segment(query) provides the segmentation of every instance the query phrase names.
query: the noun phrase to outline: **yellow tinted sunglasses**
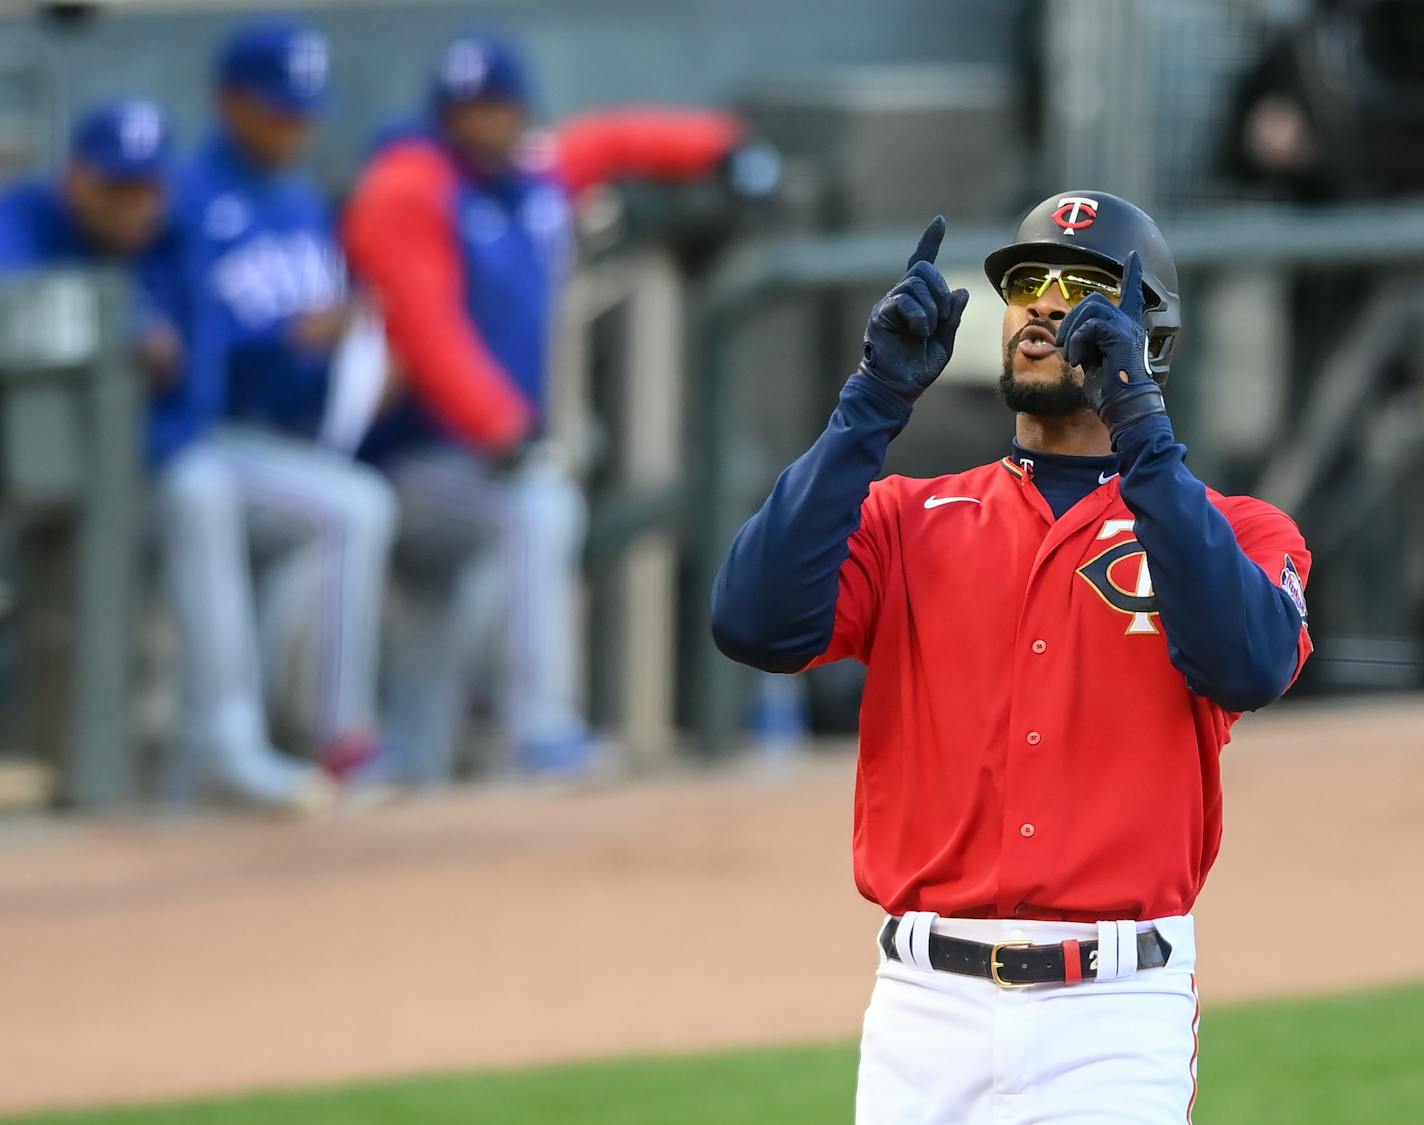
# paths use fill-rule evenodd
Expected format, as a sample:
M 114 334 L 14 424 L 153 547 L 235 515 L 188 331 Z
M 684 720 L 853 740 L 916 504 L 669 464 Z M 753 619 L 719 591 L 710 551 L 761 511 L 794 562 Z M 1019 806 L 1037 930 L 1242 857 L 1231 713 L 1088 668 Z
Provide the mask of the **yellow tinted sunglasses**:
M 1071 308 L 1095 293 L 1100 294 L 1115 306 L 1120 304 L 1122 297 L 1121 280 L 1107 270 L 1091 266 L 1053 266 L 1041 263 L 1022 263 L 1007 271 L 1001 283 L 1001 293 L 1008 304 L 1024 306 L 1041 297 L 1055 281 L 1063 298 Z

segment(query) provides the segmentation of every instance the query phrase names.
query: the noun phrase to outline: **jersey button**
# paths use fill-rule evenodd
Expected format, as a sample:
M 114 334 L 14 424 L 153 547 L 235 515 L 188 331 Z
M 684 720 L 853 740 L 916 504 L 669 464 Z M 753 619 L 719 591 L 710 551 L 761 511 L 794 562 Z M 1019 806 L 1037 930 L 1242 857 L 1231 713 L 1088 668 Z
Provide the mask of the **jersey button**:
M 1030 838 L 1034 836 L 1036 832 L 1035 826 L 1031 823 L 1024 823 L 1020 828 L 1020 834 L 1025 838 Z
M 1026 737 L 1026 741 L 1031 745 L 1038 745 L 1041 740 L 1041 734 L 1036 731 L 1029 731 Z
M 1041 639 L 1038 639 L 1033 642 L 1031 647 L 1033 652 L 1036 654 L 1041 654 L 1046 651 L 1047 645 L 1045 641 Z

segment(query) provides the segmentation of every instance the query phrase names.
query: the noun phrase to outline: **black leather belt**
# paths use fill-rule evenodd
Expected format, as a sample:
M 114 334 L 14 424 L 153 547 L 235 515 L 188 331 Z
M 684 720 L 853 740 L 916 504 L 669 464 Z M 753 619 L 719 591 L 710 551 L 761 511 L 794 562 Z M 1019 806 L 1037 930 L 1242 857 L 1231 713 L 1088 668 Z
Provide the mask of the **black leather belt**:
M 935 970 L 989 979 L 1001 987 L 1011 988 L 1043 983 L 1061 983 L 1096 979 L 1095 955 L 1098 946 L 1097 940 L 1039 945 L 1021 941 L 1011 941 L 988 944 L 931 933 L 929 937 L 929 961 Z M 1170 955 L 1172 946 L 1154 927 L 1137 933 L 1138 969 L 1164 967 Z M 893 916 L 882 929 L 880 946 L 890 960 L 900 960 L 895 940 L 902 919 Z M 1075 973 L 1070 959 L 1075 946 L 1077 964 Z

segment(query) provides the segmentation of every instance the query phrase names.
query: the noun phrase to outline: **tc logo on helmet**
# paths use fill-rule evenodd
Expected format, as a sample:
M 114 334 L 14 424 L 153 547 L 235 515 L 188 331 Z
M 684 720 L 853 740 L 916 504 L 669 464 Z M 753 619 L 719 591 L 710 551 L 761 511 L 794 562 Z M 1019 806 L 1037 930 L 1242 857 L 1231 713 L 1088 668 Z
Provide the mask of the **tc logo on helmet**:
M 1098 200 L 1083 197 L 1073 196 L 1060 199 L 1057 210 L 1051 215 L 1052 220 L 1071 237 L 1077 231 L 1091 226 L 1097 218 Z

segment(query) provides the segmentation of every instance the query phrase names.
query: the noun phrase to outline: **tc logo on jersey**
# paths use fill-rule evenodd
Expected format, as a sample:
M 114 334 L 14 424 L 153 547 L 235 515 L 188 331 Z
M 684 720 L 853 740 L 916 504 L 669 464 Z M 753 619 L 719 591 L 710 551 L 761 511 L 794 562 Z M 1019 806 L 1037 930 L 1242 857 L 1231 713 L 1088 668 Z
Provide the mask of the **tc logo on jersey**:
M 1076 231 L 1090 227 L 1096 221 L 1098 200 L 1083 197 L 1073 196 L 1060 199 L 1057 210 L 1051 216 L 1052 220 L 1070 236 L 1074 235 Z
M 1108 606 L 1130 617 L 1124 635 L 1157 635 L 1159 630 L 1153 618 L 1159 615 L 1145 550 L 1136 539 L 1128 539 L 1113 545 L 1080 567 L 1077 573 L 1085 579 Z M 1133 529 L 1133 520 L 1106 520 L 1097 540 L 1112 539 Z

